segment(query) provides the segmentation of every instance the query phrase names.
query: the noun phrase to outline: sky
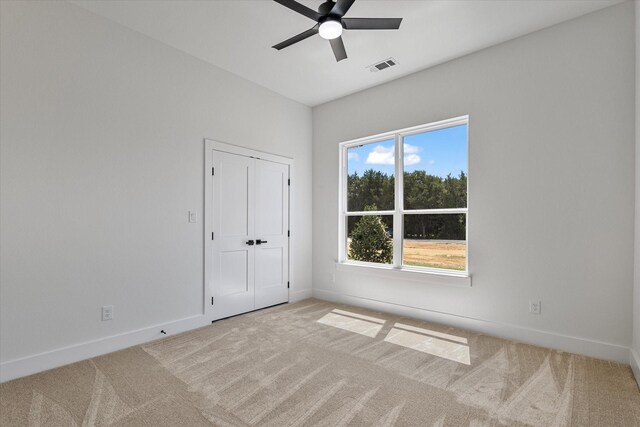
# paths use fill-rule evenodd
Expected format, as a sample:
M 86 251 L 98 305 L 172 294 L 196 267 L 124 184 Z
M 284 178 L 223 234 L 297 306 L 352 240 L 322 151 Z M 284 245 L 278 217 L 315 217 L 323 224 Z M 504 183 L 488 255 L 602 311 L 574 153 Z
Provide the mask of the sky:
M 416 170 L 425 170 L 428 174 L 445 177 L 450 173 L 455 177 L 462 171 L 467 175 L 467 125 L 461 125 L 413 135 L 404 138 L 404 172 L 412 172 Z M 394 175 L 394 140 L 378 142 L 348 149 L 348 174 L 356 172 L 361 176 L 365 170 L 373 169 L 390 175 Z

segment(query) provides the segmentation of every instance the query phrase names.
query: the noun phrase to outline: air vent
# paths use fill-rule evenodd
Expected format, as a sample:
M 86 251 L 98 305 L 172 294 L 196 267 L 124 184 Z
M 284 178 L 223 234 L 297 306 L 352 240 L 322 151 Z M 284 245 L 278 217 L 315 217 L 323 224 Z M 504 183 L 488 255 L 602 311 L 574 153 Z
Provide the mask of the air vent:
M 398 64 L 398 62 L 393 58 L 389 58 L 387 59 L 382 61 L 374 64 L 367 67 L 372 72 L 377 72 L 394 66 Z

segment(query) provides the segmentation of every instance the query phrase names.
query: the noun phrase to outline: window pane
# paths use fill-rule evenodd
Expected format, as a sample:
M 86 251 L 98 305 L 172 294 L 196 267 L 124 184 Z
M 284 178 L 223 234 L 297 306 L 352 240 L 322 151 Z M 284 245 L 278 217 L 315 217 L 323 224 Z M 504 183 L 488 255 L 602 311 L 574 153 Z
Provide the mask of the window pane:
M 439 214 L 435 215 L 404 215 L 403 265 L 458 270 L 466 270 L 466 214 Z
M 393 239 L 392 235 L 393 215 L 368 215 L 366 216 L 353 216 L 347 217 L 347 260 L 371 262 L 387 264 L 392 264 L 393 260 Z
M 394 151 L 395 143 L 393 139 L 385 141 L 367 144 L 347 149 L 347 168 L 348 172 L 347 183 L 347 210 L 351 212 L 370 210 L 394 210 L 394 182 L 395 158 Z
M 467 207 L 467 124 L 406 136 L 404 140 L 404 209 L 414 209 L 461 208 Z

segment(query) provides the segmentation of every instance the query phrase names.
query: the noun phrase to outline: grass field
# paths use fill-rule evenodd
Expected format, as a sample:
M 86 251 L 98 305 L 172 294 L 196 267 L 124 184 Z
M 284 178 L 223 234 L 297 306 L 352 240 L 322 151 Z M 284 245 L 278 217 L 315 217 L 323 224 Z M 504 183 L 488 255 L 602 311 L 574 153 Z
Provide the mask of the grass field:
M 403 264 L 407 265 L 449 269 L 456 270 L 466 270 L 466 243 L 411 240 L 404 240 L 403 255 Z
M 436 241 L 414 240 L 405 239 L 403 250 L 403 265 L 448 269 L 455 270 L 466 270 L 466 242 L 450 242 Z

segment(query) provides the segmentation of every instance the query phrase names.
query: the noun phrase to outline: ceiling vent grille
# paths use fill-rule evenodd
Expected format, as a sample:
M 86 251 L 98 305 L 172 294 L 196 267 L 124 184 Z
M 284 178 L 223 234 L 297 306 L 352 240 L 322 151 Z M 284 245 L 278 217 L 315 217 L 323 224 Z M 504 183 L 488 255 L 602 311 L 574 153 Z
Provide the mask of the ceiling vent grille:
M 367 67 L 371 72 L 376 72 L 381 71 L 394 66 L 398 64 L 398 62 L 393 58 L 389 58 L 387 59 L 374 64 Z

